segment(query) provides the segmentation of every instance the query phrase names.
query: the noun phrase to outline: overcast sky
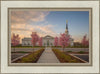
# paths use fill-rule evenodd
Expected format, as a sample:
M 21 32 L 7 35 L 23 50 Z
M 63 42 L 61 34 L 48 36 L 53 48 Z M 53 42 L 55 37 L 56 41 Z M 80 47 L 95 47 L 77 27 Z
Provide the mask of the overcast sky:
M 68 20 L 68 27 L 69 33 L 74 39 L 75 42 L 80 42 L 82 38 L 86 33 L 88 37 L 89 31 L 89 12 L 87 11 L 35 11 L 29 10 L 31 11 L 27 10 L 29 11 L 11 11 L 11 33 L 20 34 L 18 35 L 22 38 L 21 39 L 25 37 L 30 37 L 30 36 L 32 32 L 33 31 L 37 32 L 39 36 L 43 36 L 41 37 L 48 35 L 54 36 L 52 37 L 58 36 L 61 34 L 59 33 L 63 33 L 65 32 L 66 24 L 66 20 Z

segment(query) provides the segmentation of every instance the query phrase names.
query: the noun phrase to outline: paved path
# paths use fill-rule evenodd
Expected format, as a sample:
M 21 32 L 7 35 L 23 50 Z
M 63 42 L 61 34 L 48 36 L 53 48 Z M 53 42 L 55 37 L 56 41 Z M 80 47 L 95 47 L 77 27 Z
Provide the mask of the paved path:
M 44 51 L 37 62 L 38 63 L 60 63 L 56 56 L 53 52 L 49 46 L 47 49 L 46 47 Z

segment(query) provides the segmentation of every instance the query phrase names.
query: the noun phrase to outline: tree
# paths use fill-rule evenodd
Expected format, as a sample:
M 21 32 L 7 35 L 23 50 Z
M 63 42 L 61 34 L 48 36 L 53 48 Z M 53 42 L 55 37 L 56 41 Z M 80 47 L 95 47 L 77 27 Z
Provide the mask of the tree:
M 89 46 L 89 39 L 87 39 L 87 35 L 84 35 L 81 43 L 82 43 L 82 46 L 86 46 L 84 47 Z
M 64 33 L 62 35 L 61 33 L 60 40 L 59 41 L 61 42 L 59 42 L 63 49 L 64 52 L 64 48 L 68 46 L 69 45 L 69 41 L 70 35 L 65 36 L 67 35 Z
M 20 38 L 18 34 L 16 35 L 13 33 L 11 40 L 11 43 L 14 47 L 14 53 L 15 51 L 15 46 L 17 46 L 20 42 Z
M 38 43 L 39 37 L 36 32 L 32 32 L 31 36 L 32 38 L 31 42 L 33 46 L 33 52 L 34 50 L 34 46 L 36 46 L 37 41 Z
M 58 37 L 55 37 L 54 41 L 54 45 L 57 46 L 58 46 Z
M 89 46 L 89 40 L 90 39 L 86 40 L 86 46 Z
M 42 46 L 42 37 L 40 37 L 39 40 L 39 46 Z

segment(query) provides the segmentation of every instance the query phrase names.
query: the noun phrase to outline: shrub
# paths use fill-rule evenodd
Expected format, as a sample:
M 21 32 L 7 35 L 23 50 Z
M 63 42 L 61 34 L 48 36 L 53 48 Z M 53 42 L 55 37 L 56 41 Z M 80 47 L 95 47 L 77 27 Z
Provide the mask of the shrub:
M 82 54 L 86 52 L 83 51 L 79 51 L 78 53 Z
M 29 52 L 22 51 L 18 51 L 18 53 L 27 53 Z
M 72 60 L 70 60 L 70 62 L 75 63 L 78 61 L 75 59 Z
M 71 51 L 66 51 L 69 52 L 73 52 Z

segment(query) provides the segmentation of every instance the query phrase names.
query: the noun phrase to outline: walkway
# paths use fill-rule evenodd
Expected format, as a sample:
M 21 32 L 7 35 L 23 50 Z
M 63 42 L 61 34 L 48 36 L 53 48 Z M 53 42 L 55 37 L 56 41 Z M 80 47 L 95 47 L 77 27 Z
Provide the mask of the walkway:
M 56 56 L 53 52 L 51 48 L 49 46 L 47 49 L 46 47 L 44 51 L 37 62 L 38 63 L 59 63 L 59 61 Z

